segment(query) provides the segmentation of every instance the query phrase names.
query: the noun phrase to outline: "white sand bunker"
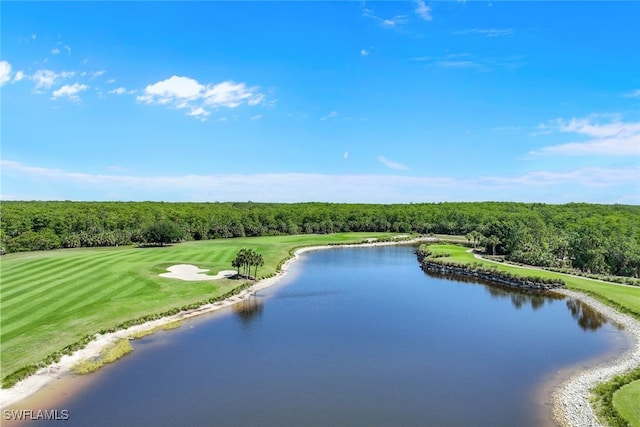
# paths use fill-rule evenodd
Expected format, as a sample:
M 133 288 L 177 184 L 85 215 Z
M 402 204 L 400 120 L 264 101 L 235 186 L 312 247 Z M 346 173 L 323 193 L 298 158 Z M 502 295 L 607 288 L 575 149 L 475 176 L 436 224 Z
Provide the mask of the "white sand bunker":
M 177 279 L 187 281 L 196 281 L 217 280 L 230 277 L 237 274 L 236 270 L 223 270 L 214 276 L 203 274 L 209 271 L 208 269 L 199 269 L 197 266 L 188 264 L 180 264 L 166 268 L 170 272 L 160 274 L 161 277 Z

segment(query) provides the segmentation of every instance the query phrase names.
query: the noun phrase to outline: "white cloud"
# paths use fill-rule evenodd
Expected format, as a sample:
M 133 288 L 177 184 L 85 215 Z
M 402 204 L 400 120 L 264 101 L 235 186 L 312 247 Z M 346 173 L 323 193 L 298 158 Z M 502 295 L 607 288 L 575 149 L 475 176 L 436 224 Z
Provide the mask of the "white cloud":
M 18 82 L 22 80 L 26 77 L 23 71 L 17 71 L 13 79 L 13 82 Z
M 364 57 L 368 56 L 370 52 L 366 49 L 361 49 L 360 54 L 360 55 Z
M 557 155 L 580 156 L 590 155 L 603 156 L 640 156 L 640 122 L 624 122 L 616 120 L 605 123 L 594 122 L 598 116 L 592 116 L 587 119 L 579 119 L 573 118 L 568 121 L 561 119 L 554 120 L 547 124 L 542 124 L 538 127 L 543 130 L 543 134 L 548 134 L 553 132 L 568 133 L 586 136 L 587 140 L 561 144 L 544 147 L 538 150 L 531 151 L 529 155 Z
M 5 61 L 0 61 L 0 87 L 11 80 L 11 66 L 9 62 Z
M 138 101 L 150 104 L 158 104 L 180 109 L 186 108 L 195 111 L 204 111 L 204 107 L 221 108 L 235 108 L 244 104 L 254 106 L 264 103 L 265 95 L 259 92 L 260 88 L 256 86 L 250 87 L 244 83 L 236 83 L 232 81 L 225 81 L 220 83 L 203 85 L 193 78 L 174 75 L 168 79 L 149 85 L 144 90 L 144 94 L 137 97 Z M 188 115 L 202 118 L 201 114 L 196 115 L 188 113 Z
M 116 80 L 113 78 L 110 79 L 106 81 L 107 84 L 111 84 L 115 83 Z
M 57 74 L 50 70 L 38 70 L 31 77 L 36 83 L 35 89 L 45 88 L 47 89 L 51 87 L 57 78 Z
M 191 175 L 173 176 L 136 176 L 116 174 L 91 174 L 31 166 L 8 160 L 0 160 L 3 173 L 26 185 L 21 191 L 5 186 L 4 190 L 15 199 L 26 199 L 19 193 L 30 194 L 43 190 L 42 182 L 50 183 L 46 188 L 64 189 L 62 193 L 56 193 L 58 198 L 74 200 L 87 199 L 86 193 L 95 200 L 110 200 L 114 191 L 122 195 L 122 200 L 219 201 L 237 201 L 240 193 L 245 200 L 284 202 L 319 201 L 378 203 L 503 200 L 560 203 L 583 201 L 598 203 L 640 203 L 638 184 L 640 180 L 640 166 L 608 168 L 586 168 L 564 171 L 538 171 L 512 176 L 485 176 L 465 179 L 439 176 L 306 174 L 302 173 Z M 52 194 L 42 194 L 40 199 L 52 199 Z
M 349 152 L 347 151 L 345 151 L 343 155 L 343 158 L 346 159 L 349 157 Z
M 67 52 L 68 56 L 72 55 L 71 54 L 71 49 L 68 45 L 64 45 L 64 48 Z
M 319 119 L 323 121 L 325 120 L 338 117 L 338 112 L 334 111 L 331 112 L 325 116 L 324 116 Z
M 51 54 L 56 55 L 57 55 L 62 51 L 56 47 L 51 50 Z
M 383 156 L 378 156 L 378 161 L 380 162 L 389 168 L 396 170 L 406 170 L 410 169 L 405 165 L 394 161 L 392 161 Z
M 187 77 L 174 76 L 167 79 L 147 86 L 144 91 L 144 95 L 138 97 L 137 100 L 150 104 L 156 102 L 162 104 L 166 104 L 178 100 L 186 100 L 199 98 L 204 90 L 204 86 L 200 84 L 195 80 Z
M 202 121 L 205 121 L 206 119 L 210 114 L 211 113 L 207 111 L 202 108 L 202 107 L 192 109 L 189 113 L 188 111 L 187 115 L 188 115 L 196 118 Z
M 41 70 L 37 70 L 30 78 L 35 81 L 35 90 L 42 89 L 42 88 L 47 89 L 51 87 L 59 76 L 58 74 L 50 70 L 43 69 Z
M 244 83 L 235 83 L 232 81 L 226 81 L 209 87 L 204 94 L 204 102 L 209 105 L 231 108 L 235 108 L 241 105 L 245 102 L 252 106 L 257 105 L 263 101 L 264 95 L 258 92 L 259 88 L 255 87 L 249 87 Z
M 112 90 L 107 93 L 111 94 L 122 95 L 127 93 L 127 92 L 126 88 L 122 87 L 119 87 L 119 88 Z
M 84 90 L 89 89 L 87 85 L 76 83 L 72 85 L 65 85 L 57 90 L 53 91 L 52 95 L 52 99 L 56 99 L 62 97 L 66 97 L 74 101 L 80 100 L 78 94 Z
M 254 120 L 259 120 L 264 116 L 261 114 L 257 114 L 252 116 L 251 115 L 250 120 L 256 121 Z
M 97 70 L 99 71 L 95 71 L 92 76 L 95 78 L 96 77 L 98 77 L 105 74 L 107 72 L 104 70 Z
M 420 17 L 426 21 L 430 21 L 433 19 L 431 15 L 431 8 L 425 4 L 424 0 L 416 0 L 416 4 L 417 6 L 415 10 L 415 13 L 419 15 Z

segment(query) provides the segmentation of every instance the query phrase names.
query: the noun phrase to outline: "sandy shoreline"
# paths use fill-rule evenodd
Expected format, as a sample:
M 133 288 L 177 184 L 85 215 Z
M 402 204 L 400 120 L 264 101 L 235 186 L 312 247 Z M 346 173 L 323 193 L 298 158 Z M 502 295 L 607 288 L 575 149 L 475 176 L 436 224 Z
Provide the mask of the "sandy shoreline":
M 222 309 L 247 299 L 257 291 L 273 285 L 285 275 L 291 263 L 298 259 L 300 254 L 310 251 L 330 248 L 349 247 L 385 246 L 390 245 L 418 243 L 424 241 L 433 241 L 433 238 L 421 238 L 412 240 L 381 242 L 375 242 L 360 244 L 330 245 L 304 247 L 296 250 L 293 257 L 286 261 L 281 267 L 281 271 L 274 276 L 257 282 L 249 288 L 225 300 L 210 304 L 206 304 L 196 309 L 133 326 L 129 328 L 106 334 L 96 334 L 94 339 L 83 348 L 69 355 L 63 356 L 60 361 L 40 369 L 34 374 L 24 379 L 9 389 L 0 389 L 0 409 L 3 409 L 28 397 L 49 383 L 71 373 L 74 365 L 81 361 L 97 357 L 103 349 L 120 339 L 129 337 L 138 332 L 150 330 L 168 323 L 190 318 Z
M 84 348 L 73 353 L 62 357 L 60 361 L 41 369 L 35 374 L 21 381 L 9 389 L 0 389 L 0 408 L 5 408 L 18 402 L 33 394 L 47 384 L 71 373 L 72 367 L 78 362 L 98 356 L 102 349 L 120 339 L 128 337 L 138 332 L 153 329 L 168 323 L 209 313 L 228 307 L 236 303 L 247 299 L 257 291 L 273 285 L 286 275 L 289 267 L 302 253 L 329 248 L 380 246 L 415 243 L 435 240 L 428 237 L 405 241 L 376 242 L 353 245 L 336 245 L 314 246 L 297 249 L 292 257 L 283 264 L 279 273 L 273 277 L 261 280 L 249 288 L 223 301 L 204 305 L 196 309 L 131 327 L 127 329 L 105 334 L 96 334 L 94 339 Z M 589 404 L 590 390 L 597 384 L 608 380 L 615 376 L 628 371 L 640 365 L 640 322 L 609 307 L 586 295 L 565 289 L 556 289 L 555 292 L 583 301 L 606 316 L 610 320 L 623 326 L 632 343 L 631 348 L 612 362 L 598 365 L 590 369 L 578 372 L 572 375 L 552 392 L 553 406 L 553 418 L 560 426 L 600 426 Z
M 553 393 L 553 417 L 560 426 L 602 426 L 596 418 L 589 401 L 591 390 L 597 384 L 608 381 L 615 376 L 622 374 L 640 366 L 640 322 L 632 317 L 621 313 L 587 295 L 565 289 L 555 289 L 553 291 L 579 300 L 589 305 L 604 315 L 611 321 L 623 326 L 631 341 L 631 348 L 612 362 L 602 363 L 592 368 L 575 373 L 558 388 Z

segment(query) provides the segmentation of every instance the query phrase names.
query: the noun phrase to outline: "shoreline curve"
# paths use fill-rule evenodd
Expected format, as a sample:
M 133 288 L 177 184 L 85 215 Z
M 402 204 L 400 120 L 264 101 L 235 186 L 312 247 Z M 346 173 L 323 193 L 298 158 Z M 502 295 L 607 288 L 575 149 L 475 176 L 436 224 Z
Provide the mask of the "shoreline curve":
M 248 288 L 222 301 L 203 305 L 195 309 L 182 312 L 155 320 L 132 326 L 128 328 L 105 334 L 94 334 L 95 338 L 83 348 L 69 355 L 62 356 L 60 360 L 40 369 L 34 374 L 20 381 L 8 389 L 0 389 L 0 409 L 4 409 L 30 396 L 48 384 L 72 373 L 72 367 L 78 363 L 98 356 L 103 349 L 120 339 L 127 338 L 136 333 L 150 330 L 168 323 L 182 320 L 217 311 L 249 298 L 255 292 L 273 285 L 286 275 L 289 266 L 298 259 L 300 254 L 310 251 L 343 247 L 363 247 L 386 246 L 433 241 L 433 238 L 416 238 L 418 239 L 363 243 L 310 246 L 295 249 L 293 255 L 282 264 L 278 273 L 274 276 L 260 280 Z
M 598 420 L 589 401 L 591 391 L 596 385 L 610 380 L 614 377 L 627 372 L 640 366 L 640 321 L 628 315 L 624 314 L 585 294 L 565 289 L 554 289 L 553 292 L 577 299 L 587 304 L 605 316 L 610 320 L 622 326 L 630 341 L 630 348 L 611 362 L 600 363 L 590 368 L 573 373 L 559 387 L 555 388 L 552 394 L 553 409 L 553 420 L 562 427 L 577 426 L 582 427 L 603 426 Z

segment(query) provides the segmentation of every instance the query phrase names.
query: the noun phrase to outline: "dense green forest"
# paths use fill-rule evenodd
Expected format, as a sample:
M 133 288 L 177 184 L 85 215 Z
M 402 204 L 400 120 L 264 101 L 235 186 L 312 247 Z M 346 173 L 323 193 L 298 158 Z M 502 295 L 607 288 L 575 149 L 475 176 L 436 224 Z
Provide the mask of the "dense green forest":
M 555 205 L 499 202 L 379 205 L 361 204 L 301 203 L 294 204 L 234 203 L 97 202 L 38 202 L 4 201 L 1 206 L 0 244 L 5 251 L 11 252 L 92 246 L 112 246 L 146 242 L 150 227 L 162 222 L 171 222 L 178 228 L 180 240 L 196 240 L 267 235 L 364 231 L 431 234 L 435 233 L 465 235 L 471 244 L 483 246 L 490 253 L 501 255 L 512 261 L 543 266 L 576 268 L 586 272 L 638 277 L 640 273 L 640 206 L 577 204 Z

